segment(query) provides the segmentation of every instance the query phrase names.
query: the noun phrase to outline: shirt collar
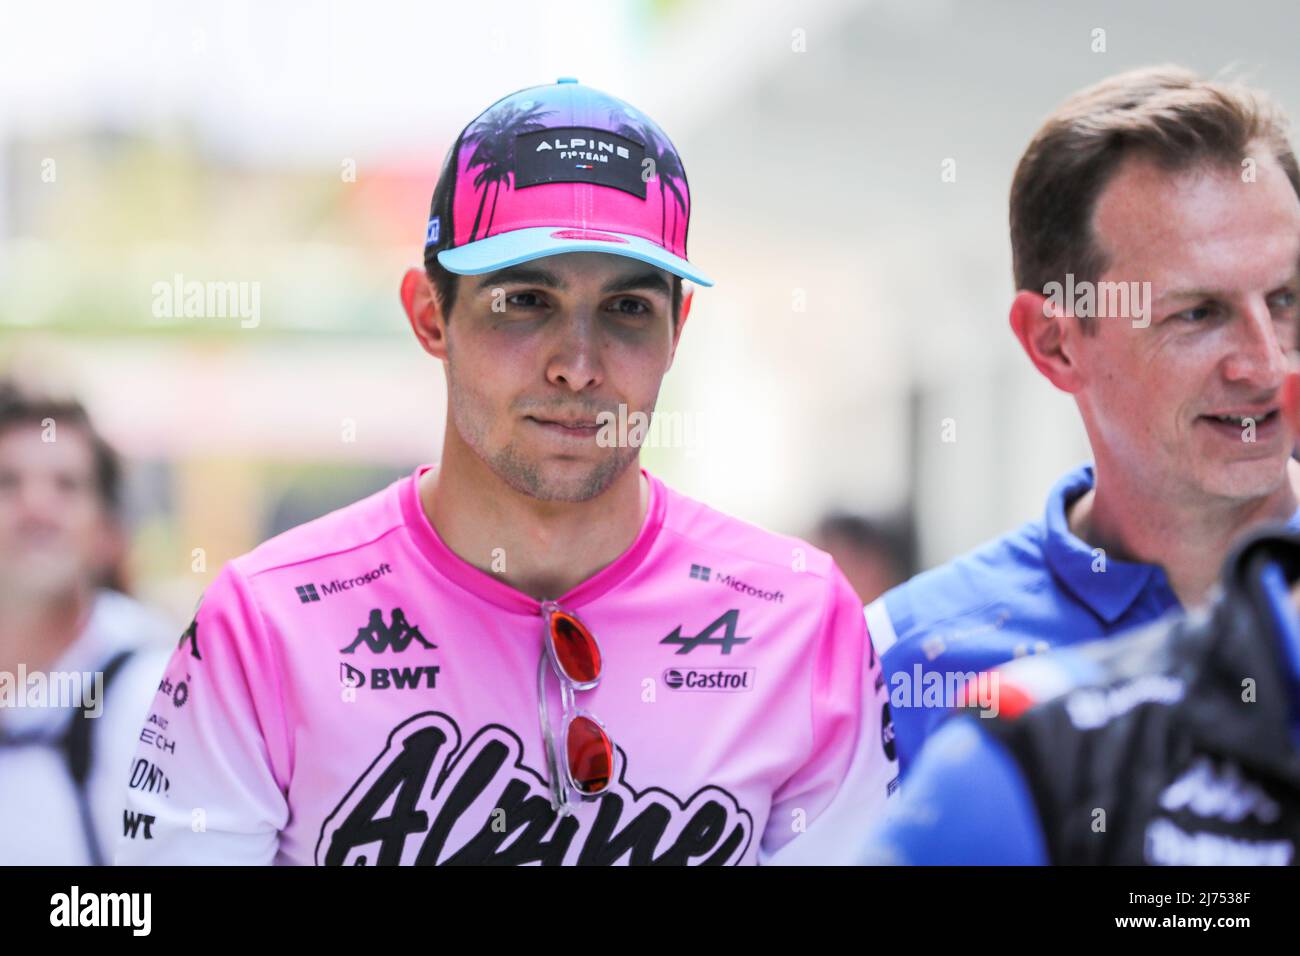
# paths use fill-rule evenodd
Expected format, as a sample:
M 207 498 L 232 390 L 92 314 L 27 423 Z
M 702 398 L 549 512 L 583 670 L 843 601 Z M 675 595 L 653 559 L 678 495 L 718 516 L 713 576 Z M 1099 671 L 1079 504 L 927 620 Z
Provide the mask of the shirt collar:
M 1161 586 L 1166 591 L 1171 607 L 1180 606 L 1168 585 L 1164 570 L 1157 565 L 1119 560 L 1098 553 L 1096 549 L 1073 534 L 1068 525 L 1067 508 L 1095 485 L 1095 474 L 1092 465 L 1084 464 L 1063 476 L 1049 493 L 1046 507 L 1044 553 L 1049 568 L 1060 584 L 1108 624 L 1114 624 L 1133 604 L 1148 587 Z M 1300 531 L 1300 508 L 1286 524 L 1289 529 Z M 1094 565 L 1104 559 L 1105 572 L 1094 570 Z
M 1118 560 L 1103 553 L 1078 537 L 1069 529 L 1066 510 L 1076 500 L 1093 487 L 1095 480 L 1093 466 L 1085 464 L 1066 474 L 1048 494 L 1045 516 L 1044 556 L 1051 572 L 1061 585 L 1108 624 L 1114 624 L 1133 604 L 1146 589 L 1157 582 L 1166 584 L 1163 570 L 1156 565 Z
M 426 464 L 418 467 L 399 487 L 400 505 L 406 525 L 416 546 L 440 573 L 466 590 L 505 610 L 526 615 L 541 614 L 541 602 L 464 560 L 444 542 L 425 513 L 419 497 L 419 477 L 433 466 Z M 639 534 L 630 546 L 610 564 L 555 600 L 568 610 L 576 610 L 590 603 L 620 583 L 639 567 L 646 558 L 664 522 L 668 496 L 665 486 L 642 467 L 649 489 L 648 507 Z

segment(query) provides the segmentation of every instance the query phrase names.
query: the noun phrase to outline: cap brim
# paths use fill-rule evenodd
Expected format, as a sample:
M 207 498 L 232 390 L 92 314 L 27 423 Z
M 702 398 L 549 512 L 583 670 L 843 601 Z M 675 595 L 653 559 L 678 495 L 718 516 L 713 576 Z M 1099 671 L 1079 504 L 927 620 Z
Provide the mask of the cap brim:
M 438 253 L 438 262 L 450 272 L 467 275 L 484 274 L 530 260 L 560 254 L 579 252 L 606 253 L 639 260 L 661 268 L 701 286 L 713 286 L 713 282 L 698 271 L 686 260 L 641 237 L 601 230 L 602 234 L 616 236 L 619 241 L 584 238 L 561 238 L 553 234 L 570 230 L 554 227 L 531 227 L 510 231 Z

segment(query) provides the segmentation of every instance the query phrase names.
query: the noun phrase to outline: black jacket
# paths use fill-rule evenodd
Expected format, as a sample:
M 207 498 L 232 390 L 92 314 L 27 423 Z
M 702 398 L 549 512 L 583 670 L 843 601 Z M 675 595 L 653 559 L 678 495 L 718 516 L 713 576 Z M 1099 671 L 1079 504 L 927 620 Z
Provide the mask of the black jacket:
M 1257 534 L 1239 546 L 1224 565 L 1221 591 L 1207 610 L 1145 628 L 1133 634 L 1071 649 L 1098 673 L 1064 690 L 1031 667 L 1011 665 L 1000 672 L 1002 700 L 1029 702 L 1025 709 L 978 723 L 1006 746 L 1023 772 L 1039 813 L 1051 862 L 1071 864 L 1295 864 L 1300 840 L 1300 748 L 1292 741 L 1285 652 L 1259 578 L 1265 565 L 1276 562 L 1290 585 L 1300 579 L 1300 534 L 1276 532 Z

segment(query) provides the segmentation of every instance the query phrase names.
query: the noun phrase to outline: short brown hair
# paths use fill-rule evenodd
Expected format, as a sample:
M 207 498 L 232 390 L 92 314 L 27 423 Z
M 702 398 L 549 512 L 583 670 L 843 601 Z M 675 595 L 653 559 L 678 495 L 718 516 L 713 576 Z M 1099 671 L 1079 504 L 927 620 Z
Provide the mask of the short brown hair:
M 0 433 L 21 426 L 43 427 L 45 420 L 52 419 L 60 426 L 79 429 L 86 437 L 93 452 L 96 488 L 102 504 L 109 516 L 116 521 L 121 517 L 122 503 L 122 467 L 120 458 L 114 449 L 96 429 L 83 405 L 74 399 L 39 394 L 10 380 L 0 379 Z
M 1258 140 L 1271 151 L 1300 197 L 1300 169 L 1288 138 L 1288 123 L 1283 113 L 1265 94 L 1235 83 L 1202 80 L 1192 72 L 1174 65 L 1138 69 L 1111 77 L 1072 96 L 1050 115 L 1031 141 L 1016 169 L 1010 195 L 1010 230 L 1016 288 L 1037 291 L 1073 272 L 1076 281 L 1096 281 L 1109 266 L 1092 233 L 1092 214 L 1099 195 L 1124 158 L 1135 154 L 1149 159 L 1165 170 L 1175 173 L 1207 164 L 1238 166 Z
M 448 318 L 456 300 L 458 274 L 450 272 L 440 265 L 436 257 L 437 247 L 432 245 L 426 249 L 425 260 L 425 271 L 435 291 L 444 319 Z M 683 296 L 682 278 L 672 274 L 671 283 L 672 293 L 671 298 L 672 320 L 675 328 L 679 320 Z

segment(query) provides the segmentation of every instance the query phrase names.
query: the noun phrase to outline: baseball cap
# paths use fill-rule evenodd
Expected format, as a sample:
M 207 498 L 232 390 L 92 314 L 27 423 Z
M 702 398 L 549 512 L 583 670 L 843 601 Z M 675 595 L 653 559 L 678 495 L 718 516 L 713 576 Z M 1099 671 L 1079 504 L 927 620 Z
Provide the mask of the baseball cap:
M 691 199 L 684 169 L 675 147 L 655 122 L 624 101 L 564 77 L 553 84 L 525 88 L 496 101 L 465 127 L 447 153 L 432 200 L 426 235 L 426 260 L 433 253 L 443 268 L 456 274 L 477 275 L 545 256 L 573 252 L 604 252 L 644 261 L 703 286 L 714 285 L 685 258 Z

